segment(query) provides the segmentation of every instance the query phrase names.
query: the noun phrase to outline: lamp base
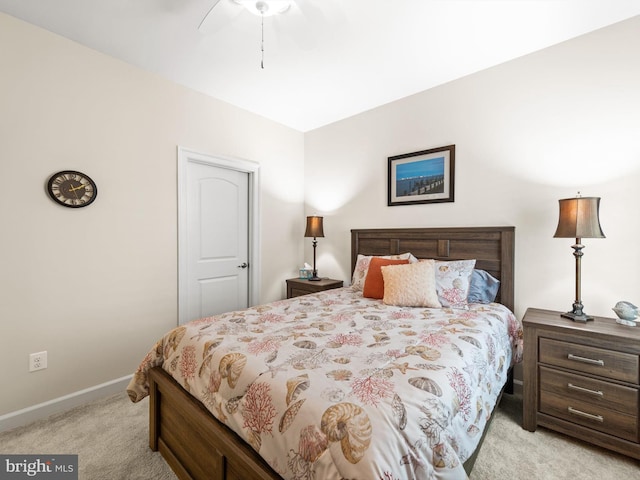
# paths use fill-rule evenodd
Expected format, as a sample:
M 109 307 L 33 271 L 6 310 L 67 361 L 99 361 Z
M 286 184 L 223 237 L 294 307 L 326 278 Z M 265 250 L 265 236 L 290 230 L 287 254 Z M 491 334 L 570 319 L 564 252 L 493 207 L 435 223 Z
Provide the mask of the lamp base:
M 585 315 L 584 313 L 566 312 L 568 313 L 564 313 L 560 314 L 561 317 L 568 318 L 574 321 L 575 322 L 579 322 L 586 323 L 591 320 L 593 320 L 593 317 L 589 315 Z
M 311 277 L 307 279 L 310 281 L 319 281 L 322 279 L 315 274 Z

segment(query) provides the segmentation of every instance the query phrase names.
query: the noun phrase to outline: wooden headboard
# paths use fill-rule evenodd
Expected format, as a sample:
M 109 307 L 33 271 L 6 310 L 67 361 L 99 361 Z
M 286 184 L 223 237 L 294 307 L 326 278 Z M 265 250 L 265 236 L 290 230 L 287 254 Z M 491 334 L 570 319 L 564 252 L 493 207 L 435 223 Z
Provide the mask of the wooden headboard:
M 453 260 L 476 259 L 476 268 L 485 270 L 501 281 L 500 290 L 496 300 L 514 311 L 514 268 L 515 226 L 503 226 L 499 227 L 460 227 L 426 228 L 351 229 L 351 250 L 352 272 L 355 267 L 358 254 L 367 255 L 389 255 L 410 252 L 418 258 L 432 258 L 438 260 Z

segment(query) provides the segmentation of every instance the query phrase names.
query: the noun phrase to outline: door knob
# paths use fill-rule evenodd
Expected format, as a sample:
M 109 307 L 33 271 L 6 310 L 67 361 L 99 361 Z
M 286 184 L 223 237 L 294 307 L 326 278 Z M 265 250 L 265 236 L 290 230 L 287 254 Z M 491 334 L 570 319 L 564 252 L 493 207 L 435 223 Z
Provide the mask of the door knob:
M 240 268 L 244 269 L 248 267 L 248 263 L 244 262 L 240 265 L 238 265 L 238 268 Z

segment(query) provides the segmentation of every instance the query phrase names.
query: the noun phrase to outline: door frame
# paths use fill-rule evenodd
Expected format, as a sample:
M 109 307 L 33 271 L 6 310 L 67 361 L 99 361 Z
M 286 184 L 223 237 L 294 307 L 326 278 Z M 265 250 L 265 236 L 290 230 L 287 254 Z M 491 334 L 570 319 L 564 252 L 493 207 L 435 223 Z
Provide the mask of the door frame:
M 258 304 L 260 296 L 260 236 L 259 232 L 260 218 L 259 203 L 260 165 L 252 161 L 230 157 L 200 153 L 178 145 L 177 156 L 178 237 L 178 326 L 186 320 L 186 314 L 187 252 L 187 219 L 187 184 L 187 169 L 189 162 L 193 162 L 216 167 L 229 169 L 248 174 L 249 183 L 248 188 L 248 261 L 249 265 L 248 278 L 248 295 L 249 307 Z

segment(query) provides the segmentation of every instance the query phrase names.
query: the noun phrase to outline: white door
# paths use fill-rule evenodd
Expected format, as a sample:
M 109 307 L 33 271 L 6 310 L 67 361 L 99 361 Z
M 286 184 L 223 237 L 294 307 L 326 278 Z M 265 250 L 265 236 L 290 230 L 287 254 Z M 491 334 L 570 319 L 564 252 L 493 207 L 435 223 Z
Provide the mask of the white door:
M 179 204 L 179 264 L 179 323 L 224 312 L 246 308 L 250 303 L 252 260 L 250 244 L 251 224 L 252 172 L 246 171 L 242 164 L 179 149 Z

